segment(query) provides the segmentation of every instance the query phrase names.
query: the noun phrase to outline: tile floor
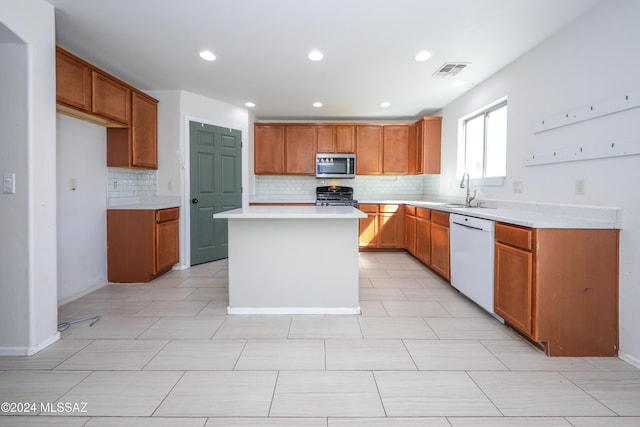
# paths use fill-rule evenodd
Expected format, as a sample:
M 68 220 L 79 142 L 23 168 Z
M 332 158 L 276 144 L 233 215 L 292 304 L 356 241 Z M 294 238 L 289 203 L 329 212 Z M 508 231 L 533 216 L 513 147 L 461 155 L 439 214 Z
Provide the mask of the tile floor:
M 35 403 L 35 413 L 19 415 L 0 413 L 0 426 L 194 426 L 406 427 L 538 426 L 640 426 L 640 371 L 616 358 L 548 358 L 472 303 L 406 253 L 365 253 L 360 256 L 362 316 L 226 316 L 227 294 L 226 260 L 168 273 L 148 285 L 109 285 L 60 308 L 60 322 L 100 314 L 103 318 L 92 327 L 85 322 L 72 325 L 55 344 L 30 358 L 0 357 L 0 402 Z M 58 410 L 57 402 L 71 405 Z

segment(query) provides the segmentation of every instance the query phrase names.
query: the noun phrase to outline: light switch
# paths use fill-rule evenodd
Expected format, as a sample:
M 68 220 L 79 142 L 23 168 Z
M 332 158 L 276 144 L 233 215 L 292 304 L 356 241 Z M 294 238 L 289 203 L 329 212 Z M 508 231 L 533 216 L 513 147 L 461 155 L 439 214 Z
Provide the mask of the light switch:
M 70 181 L 70 187 L 71 191 L 76 191 L 78 186 L 77 179 L 75 178 L 70 178 L 69 183 Z
M 15 194 L 16 190 L 15 189 L 15 173 L 3 173 L 3 193 L 6 194 Z

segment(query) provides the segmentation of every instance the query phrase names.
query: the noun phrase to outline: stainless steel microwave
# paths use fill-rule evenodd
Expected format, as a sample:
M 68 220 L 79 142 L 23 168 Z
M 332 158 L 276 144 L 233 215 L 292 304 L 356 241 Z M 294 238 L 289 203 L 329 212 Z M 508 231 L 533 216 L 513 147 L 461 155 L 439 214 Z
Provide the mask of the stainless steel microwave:
M 327 153 L 318 153 L 316 156 L 316 178 L 355 178 L 356 172 L 355 154 Z

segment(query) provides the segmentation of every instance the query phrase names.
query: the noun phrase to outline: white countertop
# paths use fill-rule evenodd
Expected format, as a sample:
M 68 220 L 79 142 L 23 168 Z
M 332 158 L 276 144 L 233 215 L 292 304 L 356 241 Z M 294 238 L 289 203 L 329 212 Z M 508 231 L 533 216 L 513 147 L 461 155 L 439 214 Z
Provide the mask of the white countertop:
M 112 210 L 154 210 L 180 207 L 180 197 L 165 196 L 167 197 L 159 196 L 145 196 L 143 197 L 121 197 L 108 199 L 107 209 Z
M 222 218 L 231 219 L 352 219 L 367 218 L 366 214 L 355 208 L 348 206 L 248 206 L 248 207 L 217 213 L 213 215 L 214 219 Z
M 482 201 L 483 208 L 464 208 L 448 207 L 447 202 L 440 200 L 421 200 L 416 196 L 365 195 L 361 194 L 356 198 L 360 204 L 404 204 L 449 212 L 534 228 L 602 229 L 622 229 L 622 209 L 613 207 L 592 206 L 549 203 L 505 201 L 493 200 Z M 295 203 L 307 203 L 311 201 L 308 197 L 302 196 L 282 198 L 264 195 L 252 198 L 250 202 Z

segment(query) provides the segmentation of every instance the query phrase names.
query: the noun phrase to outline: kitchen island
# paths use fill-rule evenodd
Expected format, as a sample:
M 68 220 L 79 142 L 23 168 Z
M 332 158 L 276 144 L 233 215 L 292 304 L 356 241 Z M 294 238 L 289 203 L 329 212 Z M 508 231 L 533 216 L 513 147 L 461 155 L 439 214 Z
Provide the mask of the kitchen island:
M 215 214 L 214 219 L 228 219 L 229 263 L 229 314 L 359 314 L 358 220 L 367 216 L 354 207 L 340 206 L 251 206 Z

